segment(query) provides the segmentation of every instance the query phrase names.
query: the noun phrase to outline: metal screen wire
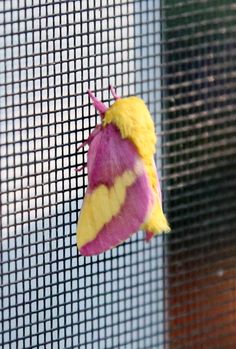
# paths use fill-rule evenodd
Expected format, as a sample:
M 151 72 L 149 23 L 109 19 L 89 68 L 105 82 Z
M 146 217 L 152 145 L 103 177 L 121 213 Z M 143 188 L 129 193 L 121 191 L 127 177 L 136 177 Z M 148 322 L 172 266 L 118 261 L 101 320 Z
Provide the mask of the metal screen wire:
M 182 349 L 227 349 L 236 347 L 236 255 L 235 220 L 236 204 L 236 7 L 234 1 L 226 0 L 90 0 L 59 1 L 33 0 L 6 0 L 0 2 L 0 129 L 1 165 L 0 171 L 1 193 L 0 348 L 30 348 Z M 77 252 L 75 232 L 77 220 L 87 185 L 87 168 L 78 174 L 75 169 L 87 162 L 87 147 L 78 153 L 76 149 L 88 136 L 99 119 L 87 96 L 87 89 L 91 88 L 106 104 L 113 103 L 107 88 L 111 82 L 121 96 L 138 95 L 144 99 L 153 115 L 158 136 L 158 149 L 156 161 L 161 180 L 165 210 L 172 228 L 171 234 L 158 236 L 149 243 L 145 243 L 141 231 L 121 246 L 98 256 L 84 258 Z

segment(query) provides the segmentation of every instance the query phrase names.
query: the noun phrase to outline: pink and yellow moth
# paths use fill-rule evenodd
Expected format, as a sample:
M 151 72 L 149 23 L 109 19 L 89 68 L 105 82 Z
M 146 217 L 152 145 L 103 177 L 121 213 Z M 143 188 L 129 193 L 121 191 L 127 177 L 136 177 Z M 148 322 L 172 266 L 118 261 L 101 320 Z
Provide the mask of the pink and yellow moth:
M 89 90 L 88 93 L 96 109 L 101 115 L 101 124 L 97 125 L 87 140 L 82 146 L 89 145 L 87 165 L 88 173 L 88 185 L 77 226 L 77 245 L 82 255 L 87 256 L 98 255 L 122 243 L 138 230 L 146 231 L 146 240 L 150 240 L 155 234 L 171 231 L 162 209 L 161 191 L 154 159 L 156 148 L 156 137 L 154 125 L 150 114 L 143 100 L 137 97 L 120 98 L 116 94 L 114 88 L 110 88 L 115 101 L 109 109 Z

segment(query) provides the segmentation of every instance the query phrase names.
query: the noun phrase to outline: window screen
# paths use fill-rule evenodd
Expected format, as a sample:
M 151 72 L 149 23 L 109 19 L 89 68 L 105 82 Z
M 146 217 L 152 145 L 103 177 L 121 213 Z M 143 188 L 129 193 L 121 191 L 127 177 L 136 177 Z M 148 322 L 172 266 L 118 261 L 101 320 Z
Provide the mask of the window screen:
M 236 261 L 235 220 L 236 164 L 236 104 L 235 57 L 236 7 L 233 0 L 164 0 L 71 0 L 67 1 L 25 0 L 6 0 L 0 2 L 0 69 L 1 93 L 0 98 L 1 196 L 0 348 L 46 348 L 167 349 L 234 348 L 236 344 L 235 326 L 236 322 Z M 161 235 L 145 244 L 141 231 L 121 246 L 98 256 L 84 258 L 78 253 L 75 236 L 76 224 L 87 184 L 87 168 L 78 173 L 74 170 L 87 162 L 87 148 L 77 152 L 77 148 L 86 138 L 100 120 L 86 95 L 89 87 L 108 105 L 113 103 L 107 87 L 114 84 L 121 96 L 138 95 L 144 99 L 153 116 L 158 136 L 158 147 L 156 162 L 162 185 L 164 208 L 173 231 L 167 236 Z
M 166 118 L 163 123 L 165 127 L 165 176 L 168 188 L 168 211 L 174 234 L 169 236 L 168 253 L 168 338 L 171 348 L 236 348 L 236 305 L 235 301 L 236 289 L 235 279 L 236 245 L 235 235 L 236 223 L 236 184 L 235 180 L 236 170 L 236 102 L 235 98 L 236 88 L 235 62 L 236 46 L 235 38 L 236 10 L 235 1 L 167 1 L 164 7 L 165 28 L 163 29 L 164 53 L 164 71 L 165 89 L 164 106 Z

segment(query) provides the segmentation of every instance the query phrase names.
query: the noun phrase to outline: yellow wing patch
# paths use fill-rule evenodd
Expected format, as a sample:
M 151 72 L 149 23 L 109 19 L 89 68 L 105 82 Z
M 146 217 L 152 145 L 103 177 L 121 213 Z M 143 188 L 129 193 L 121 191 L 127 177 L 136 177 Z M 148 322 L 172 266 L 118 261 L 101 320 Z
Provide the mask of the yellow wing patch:
M 96 236 L 105 224 L 110 222 L 112 218 L 118 214 L 121 208 L 125 201 L 126 196 L 127 188 L 133 184 L 140 173 L 141 165 L 137 162 L 134 170 L 128 170 L 124 172 L 121 176 L 117 176 L 114 182 L 114 185 L 109 188 L 103 184 L 99 186 L 90 193 L 86 194 L 79 219 L 77 226 L 77 241 L 78 249 L 96 238 Z
M 130 140 L 135 146 L 144 163 L 146 172 L 148 176 L 150 183 L 153 188 L 156 188 L 157 184 L 155 165 L 153 161 L 153 156 L 156 150 L 156 142 L 157 142 L 154 125 L 149 111 L 143 100 L 137 97 L 132 96 L 132 97 L 118 99 L 108 110 L 105 114 L 103 121 L 103 127 L 111 123 L 115 124 L 118 128 L 121 134 L 122 138 Z

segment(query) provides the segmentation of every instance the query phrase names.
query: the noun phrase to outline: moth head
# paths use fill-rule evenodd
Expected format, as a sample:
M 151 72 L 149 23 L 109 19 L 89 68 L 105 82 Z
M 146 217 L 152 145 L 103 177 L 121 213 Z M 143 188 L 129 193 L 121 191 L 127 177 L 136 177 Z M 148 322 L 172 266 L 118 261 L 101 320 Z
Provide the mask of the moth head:
M 122 98 L 116 94 L 114 87 L 110 85 L 109 88 L 115 101 L 109 108 L 101 101 L 97 98 L 91 90 L 88 90 L 89 97 L 90 97 L 96 110 L 98 111 L 101 117 L 104 127 L 106 124 L 113 123 L 119 127 L 118 119 L 123 123 L 127 124 L 132 123 L 138 123 L 144 119 L 148 118 L 150 120 L 151 118 L 150 114 L 143 100 L 139 98 L 134 96 Z
M 96 110 L 98 111 L 102 119 L 105 117 L 105 114 L 109 108 L 101 101 L 95 96 L 91 90 L 88 90 L 89 97 L 90 97 Z M 121 99 L 120 98 L 116 93 L 114 88 L 111 84 L 109 87 L 109 88 L 115 100 Z
M 110 85 L 110 90 L 115 100 L 115 102 L 108 108 L 103 102 L 99 101 L 95 95 L 89 90 L 88 93 L 93 102 L 94 106 L 100 114 L 102 121 L 102 126 L 105 127 L 109 124 L 114 124 L 120 131 L 122 138 L 128 138 L 134 143 L 141 153 L 143 152 L 141 148 L 147 149 L 147 143 L 150 144 L 151 149 L 150 152 L 154 152 L 155 148 L 156 139 L 155 130 L 152 118 L 148 109 L 144 102 L 141 98 L 133 96 L 124 98 L 120 98 L 116 93 L 113 87 Z

